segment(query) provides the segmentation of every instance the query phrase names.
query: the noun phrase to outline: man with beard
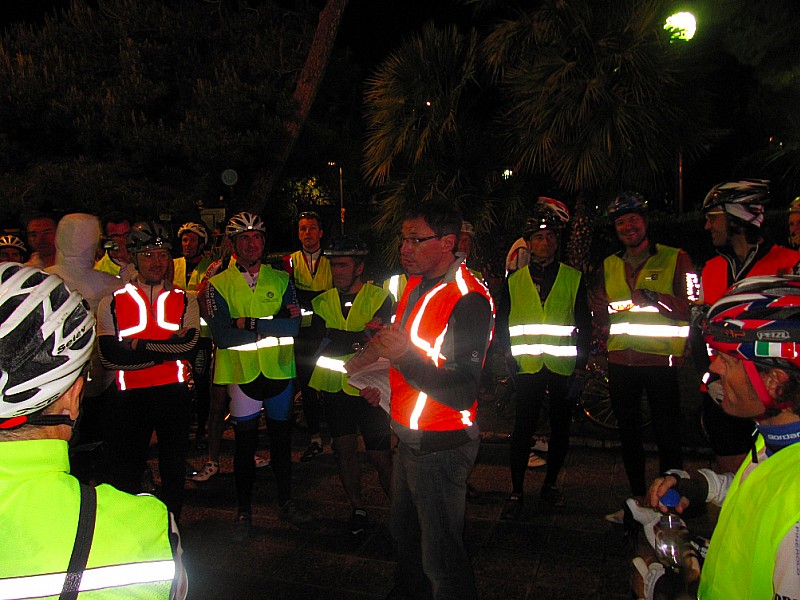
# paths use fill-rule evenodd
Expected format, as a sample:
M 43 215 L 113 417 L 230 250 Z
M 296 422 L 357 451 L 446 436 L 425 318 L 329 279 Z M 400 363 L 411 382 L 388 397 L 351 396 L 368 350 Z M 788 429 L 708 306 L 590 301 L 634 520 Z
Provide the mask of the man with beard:
M 680 424 L 680 399 L 677 370 L 682 363 L 685 345 L 689 332 L 690 301 L 695 299 L 697 277 L 688 254 L 680 249 L 653 243 L 648 239 L 647 204 L 641 193 L 623 192 L 609 206 L 607 212 L 613 223 L 623 249 L 605 259 L 592 292 L 591 304 L 596 335 L 607 344 L 609 389 L 613 411 L 618 421 L 624 465 L 633 496 L 641 501 L 647 489 L 645 478 L 645 458 L 641 431 L 642 419 L 640 402 L 644 390 L 651 409 L 661 471 L 682 467 Z M 607 520 L 621 524 L 623 515 L 621 510 L 606 516 Z

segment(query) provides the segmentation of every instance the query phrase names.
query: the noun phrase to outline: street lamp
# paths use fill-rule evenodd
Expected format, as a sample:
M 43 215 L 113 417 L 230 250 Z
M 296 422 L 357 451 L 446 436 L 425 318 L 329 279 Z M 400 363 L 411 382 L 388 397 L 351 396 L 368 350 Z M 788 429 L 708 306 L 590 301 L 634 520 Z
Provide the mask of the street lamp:
M 334 161 L 328 161 L 328 165 L 336 167 L 338 166 L 339 176 L 339 185 L 340 207 L 340 212 L 341 234 L 344 235 L 345 213 L 343 191 L 343 175 L 342 166 Z

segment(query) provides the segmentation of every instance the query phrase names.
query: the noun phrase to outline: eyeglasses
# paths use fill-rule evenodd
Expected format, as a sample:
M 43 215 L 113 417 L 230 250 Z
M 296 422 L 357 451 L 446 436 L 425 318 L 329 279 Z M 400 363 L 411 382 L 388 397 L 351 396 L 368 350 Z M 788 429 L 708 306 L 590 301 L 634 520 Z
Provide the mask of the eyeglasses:
M 158 260 L 162 261 L 166 261 L 171 257 L 167 251 L 146 251 L 139 253 L 139 256 L 148 259 Z
M 407 243 L 413 248 L 418 247 L 422 243 L 434 239 L 444 237 L 441 235 L 432 235 L 427 237 L 417 238 L 410 237 L 408 238 L 401 238 L 401 242 L 400 247 Z

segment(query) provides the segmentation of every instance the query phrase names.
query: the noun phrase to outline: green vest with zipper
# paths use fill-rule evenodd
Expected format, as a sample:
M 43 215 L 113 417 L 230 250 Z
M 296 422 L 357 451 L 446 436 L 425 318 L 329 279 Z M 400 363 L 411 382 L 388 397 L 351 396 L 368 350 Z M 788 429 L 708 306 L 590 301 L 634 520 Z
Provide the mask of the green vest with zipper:
M 334 288 L 323 293 L 313 299 L 314 312 L 324 320 L 327 328 L 351 332 L 361 332 L 390 295 L 389 292 L 371 284 L 364 284 L 356 296 L 345 320 L 343 315 L 338 290 Z M 309 384 L 311 388 L 330 393 L 342 391 L 352 396 L 359 396 L 359 390 L 348 384 L 343 365 L 356 351 L 343 356 L 333 356 L 325 353 L 324 348 L 312 374 Z

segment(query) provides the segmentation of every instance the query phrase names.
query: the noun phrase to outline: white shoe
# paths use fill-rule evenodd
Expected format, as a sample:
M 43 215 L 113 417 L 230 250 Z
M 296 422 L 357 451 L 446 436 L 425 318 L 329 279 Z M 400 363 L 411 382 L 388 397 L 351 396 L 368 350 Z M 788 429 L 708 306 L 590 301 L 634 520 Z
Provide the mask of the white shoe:
M 219 472 L 219 463 L 217 462 L 209 461 L 204 464 L 200 472 L 199 472 L 191 478 L 193 482 L 194 481 L 199 482 L 203 482 L 209 480 L 213 476 Z
M 547 460 L 543 458 L 537 454 L 532 452 L 529 457 L 527 465 L 530 468 L 537 468 L 546 466 Z
M 547 453 L 549 449 L 549 443 L 547 437 L 538 436 L 534 438 L 534 444 L 531 449 L 533 451 Z
M 611 523 L 616 524 L 623 524 L 624 520 L 624 509 L 618 509 L 620 510 L 608 514 L 604 516 L 605 520 Z

